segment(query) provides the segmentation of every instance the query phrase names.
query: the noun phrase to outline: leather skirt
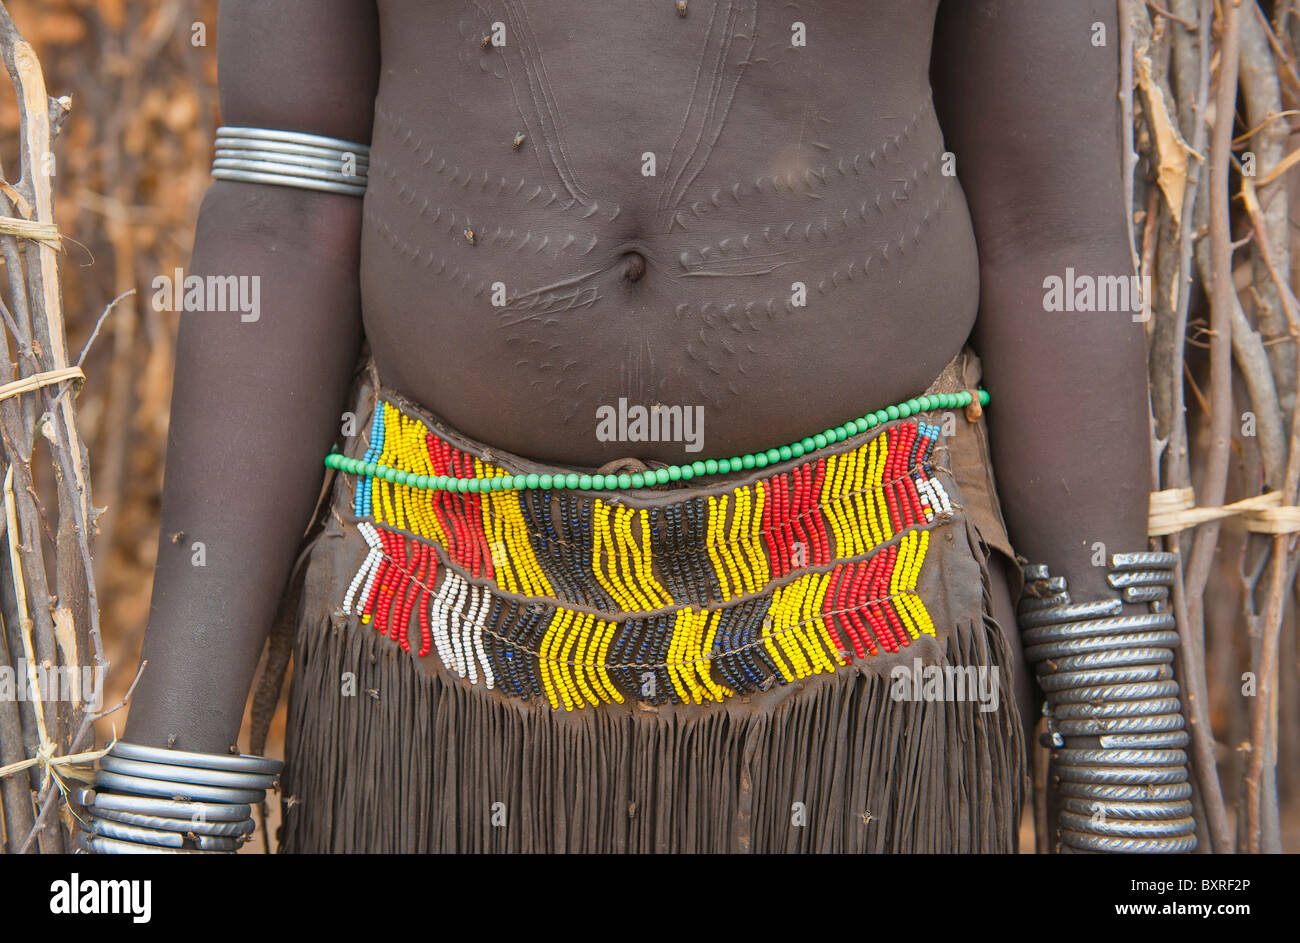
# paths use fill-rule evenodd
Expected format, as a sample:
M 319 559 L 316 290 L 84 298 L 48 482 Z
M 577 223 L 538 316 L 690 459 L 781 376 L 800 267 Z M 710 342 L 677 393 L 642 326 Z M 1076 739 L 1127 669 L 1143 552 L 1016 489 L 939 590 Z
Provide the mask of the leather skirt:
M 978 410 L 938 409 L 894 419 L 799 456 L 689 481 L 677 476 L 651 488 L 608 491 L 592 486 L 590 470 L 540 465 L 467 438 L 386 386 L 369 363 L 354 391 L 355 434 L 340 443 L 353 471 L 331 471 L 296 573 L 291 611 L 294 669 L 288 721 L 280 850 L 288 852 L 629 851 L 1013 852 L 1025 784 L 1022 729 L 1012 695 L 1008 645 L 992 614 L 987 555 L 1012 555 L 996 497 L 983 419 Z M 964 349 L 926 393 L 972 390 L 979 382 L 979 361 Z M 429 488 L 441 475 L 475 480 L 473 492 Z M 565 487 L 501 488 L 518 474 Z

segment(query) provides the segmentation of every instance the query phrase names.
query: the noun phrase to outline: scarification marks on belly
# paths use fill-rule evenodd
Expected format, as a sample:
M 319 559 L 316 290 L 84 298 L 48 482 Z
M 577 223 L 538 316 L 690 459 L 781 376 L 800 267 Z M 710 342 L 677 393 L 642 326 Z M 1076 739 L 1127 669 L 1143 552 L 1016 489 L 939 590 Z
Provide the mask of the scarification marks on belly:
M 418 263 L 432 274 L 446 279 L 473 297 L 481 297 L 488 287 L 488 283 L 480 278 L 473 278 L 463 267 L 449 263 L 446 259 L 436 255 L 431 249 L 407 242 L 394 232 L 384 219 L 367 208 L 363 214 L 368 228 L 381 236 L 395 252 L 397 256 L 411 263 Z
M 704 44 L 694 78 L 688 105 L 665 168 L 664 183 L 658 202 L 661 227 L 670 232 L 677 217 L 676 211 L 690 186 L 705 168 L 726 122 L 738 86 L 757 40 L 757 3 L 753 0 L 731 1 L 714 5 L 706 32 Z
M 593 269 L 545 286 L 519 292 L 496 310 L 508 322 L 516 325 L 530 319 L 592 305 L 602 297 L 597 287 L 586 283 L 602 273 L 604 269 Z M 490 282 L 480 276 L 471 276 L 467 268 L 452 263 L 426 246 L 414 245 L 399 236 L 384 219 L 368 208 L 364 213 L 368 226 L 388 243 L 399 257 L 411 263 L 417 263 L 433 275 L 445 278 L 472 297 L 481 297 L 489 290 Z
M 572 276 L 550 284 L 519 292 L 507 300 L 506 304 L 495 310 L 499 326 L 509 328 L 517 327 L 525 322 L 534 321 L 546 326 L 559 322 L 547 320 L 545 316 L 569 311 L 593 305 L 602 298 L 599 287 L 589 283 L 603 271 L 593 270 Z
M 682 252 L 679 257 L 683 277 L 732 277 L 767 274 L 782 266 L 809 263 L 809 252 L 793 257 L 792 252 L 811 250 L 823 253 L 837 246 L 844 237 L 857 235 L 862 228 L 878 224 L 909 201 L 914 190 L 937 169 L 942 155 L 935 153 L 906 177 L 895 178 L 889 192 L 881 191 L 872 199 L 819 215 L 816 219 L 764 226 L 762 230 L 727 238 Z
M 695 201 L 675 212 L 673 225 L 687 232 L 695 219 L 702 219 L 729 205 L 745 207 L 758 197 L 800 197 L 815 200 L 825 199 L 824 193 L 839 184 L 852 181 L 885 166 L 888 160 L 901 158 L 920 125 L 932 112 L 933 102 L 927 98 L 898 133 L 887 136 L 871 148 L 807 170 L 802 175 L 794 173 L 763 175 L 713 186 L 708 198 Z
M 521 231 L 512 227 L 495 226 L 488 230 L 474 221 L 470 214 L 464 211 L 434 205 L 428 197 L 422 197 L 418 191 L 404 186 L 397 180 L 396 171 L 386 166 L 381 166 L 377 173 L 372 170 L 372 179 L 387 179 L 393 184 L 395 197 L 400 203 L 410 207 L 421 222 L 445 233 L 453 244 L 466 245 L 465 231 L 470 230 L 475 233 L 474 246 L 492 247 L 518 254 L 539 254 L 546 251 L 553 260 L 566 253 L 581 257 L 589 255 L 599 244 L 599 237 L 593 232 L 582 234 L 566 231 Z
M 648 401 L 655 398 L 655 389 L 659 375 L 650 338 L 640 337 L 626 341 L 624 353 L 620 365 L 620 392 L 632 402 L 645 406 L 653 405 Z
M 505 22 L 514 40 L 499 49 L 516 107 L 539 160 L 544 156 L 543 169 L 552 172 L 560 187 L 574 200 L 585 205 L 591 202 L 591 198 L 583 188 L 571 163 L 563 140 L 563 121 L 541 49 L 535 37 L 523 0 L 502 0 Z M 476 3 L 476 7 L 486 15 L 487 11 L 482 4 Z
M 764 382 L 757 366 L 770 361 L 771 351 L 760 338 L 766 327 L 778 318 L 809 317 L 810 308 L 795 308 L 785 292 L 779 298 L 721 303 L 684 303 L 673 307 L 673 321 L 667 327 L 651 316 L 623 324 L 618 333 L 600 336 L 605 350 L 619 344 L 622 349 L 616 357 L 602 357 L 602 362 L 622 364 L 618 388 L 599 390 L 604 402 L 623 394 L 633 401 L 649 403 L 671 384 L 678 399 L 690 388 L 695 403 L 721 409 L 726 398 L 742 400 L 754 393 L 754 385 Z M 584 297 L 579 285 L 547 286 L 553 297 L 543 298 L 523 316 L 501 317 L 497 325 L 506 331 L 504 342 L 522 355 L 513 365 L 544 374 L 530 381 L 530 391 L 538 405 L 569 422 L 590 404 L 590 370 L 562 364 L 561 344 L 545 342 L 553 328 L 566 326 L 565 318 L 552 316 L 581 305 L 595 291 L 592 285 Z M 951 181 L 925 211 L 909 235 L 874 244 L 870 252 L 847 260 L 807 280 L 810 287 L 823 297 L 850 284 L 879 278 L 919 243 L 937 220 L 957 186 Z M 655 351 L 671 347 L 685 352 L 672 377 L 656 372 Z M 642 333 L 639 324 L 652 325 L 653 334 Z
M 585 365 L 584 361 L 565 357 L 564 345 L 557 342 L 548 343 L 539 337 L 520 334 L 509 334 L 503 340 L 514 359 L 510 365 L 518 372 L 538 374 L 529 382 L 530 404 L 566 424 L 572 421 L 580 408 L 589 408 L 583 394 L 590 386 L 590 382 L 579 369 Z
M 910 234 L 875 244 L 872 251 L 840 263 L 828 272 L 824 271 L 805 281 L 821 295 L 825 295 L 856 280 L 870 277 L 920 243 L 923 236 L 935 223 L 950 197 L 956 184 L 950 181 L 926 209 Z M 771 320 L 781 312 L 792 315 L 804 313 L 808 309 L 795 307 L 787 292 L 776 298 L 719 304 L 710 302 L 701 304 L 685 303 L 675 306 L 674 314 L 678 322 L 697 320 L 716 336 L 725 328 L 735 333 L 760 332 L 764 319 Z M 709 343 L 707 334 L 701 334 L 701 342 Z
M 582 201 L 563 195 L 556 190 L 521 177 L 513 183 L 504 176 L 488 174 L 486 170 L 476 170 L 439 156 L 432 145 L 428 145 L 416 131 L 404 121 L 401 115 L 377 106 L 375 111 L 378 125 L 386 127 L 390 132 L 393 140 L 420 158 L 420 164 L 444 185 L 512 200 L 537 208 L 547 208 L 559 213 L 574 213 L 579 220 L 587 220 L 599 217 L 598 222 L 613 222 L 623 212 L 618 204 L 602 204 L 595 200 Z M 372 173 L 377 168 L 387 172 L 388 178 L 399 184 L 396 171 L 380 154 L 372 154 Z

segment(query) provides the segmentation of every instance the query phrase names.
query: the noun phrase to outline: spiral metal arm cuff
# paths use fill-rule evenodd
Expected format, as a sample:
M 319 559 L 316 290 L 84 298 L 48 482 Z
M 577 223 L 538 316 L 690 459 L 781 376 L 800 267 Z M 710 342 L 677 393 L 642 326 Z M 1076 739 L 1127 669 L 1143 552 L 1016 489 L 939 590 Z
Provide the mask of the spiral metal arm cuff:
M 256 831 L 251 808 L 264 800 L 266 789 L 277 786 L 282 762 L 250 755 L 208 754 L 147 747 L 118 741 L 99 762 L 94 789 L 81 789 L 74 798 L 84 813 L 76 838 L 79 853 L 232 853 Z
M 363 197 L 367 185 L 370 147 L 364 144 L 306 133 L 258 128 L 224 126 L 217 129 L 212 177 L 216 179 L 293 187 Z
M 1179 637 L 1167 602 L 1177 560 L 1173 553 L 1142 552 L 1111 555 L 1107 580 L 1121 598 L 1075 603 L 1063 576 L 1053 576 L 1045 564 L 1024 566 L 1025 586 L 1017 616 L 1027 657 L 1046 698 L 1047 742 L 1053 751 L 1053 780 L 1061 800 L 1058 818 L 1059 844 L 1082 851 L 1136 853 L 1181 853 L 1197 847 L 1186 750 L 1189 739 L 1172 664 Z M 1148 603 L 1148 613 L 1126 614 L 1124 603 Z

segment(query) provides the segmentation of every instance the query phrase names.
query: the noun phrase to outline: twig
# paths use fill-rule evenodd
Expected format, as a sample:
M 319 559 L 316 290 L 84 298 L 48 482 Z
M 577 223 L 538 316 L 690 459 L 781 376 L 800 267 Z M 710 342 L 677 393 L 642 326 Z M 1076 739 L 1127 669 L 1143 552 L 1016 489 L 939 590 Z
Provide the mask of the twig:
M 1172 12 L 1165 9 L 1151 0 L 1146 0 L 1146 4 L 1151 10 L 1168 19 L 1172 20 L 1181 24 L 1188 32 L 1194 33 L 1198 30 L 1196 24 L 1189 21 Z
M 1210 445 L 1201 504 L 1212 505 L 1224 504 L 1231 436 L 1230 427 L 1232 404 L 1230 353 L 1231 345 L 1233 292 L 1229 217 L 1229 155 L 1237 82 L 1240 0 L 1226 0 L 1223 10 L 1224 17 L 1216 91 L 1216 111 L 1210 146 L 1209 191 L 1211 282 L 1210 398 L 1213 406 L 1210 418 Z M 1203 595 L 1219 530 L 1218 525 L 1212 521 L 1196 533 L 1187 569 L 1188 597 L 1197 601 Z
M 1284 160 L 1289 128 L 1271 119 L 1283 111 L 1278 64 L 1273 52 L 1271 29 L 1255 3 L 1251 2 L 1251 11 L 1244 13 L 1239 22 L 1239 92 L 1244 105 L 1246 122 L 1254 127 L 1251 146 L 1261 171 L 1274 167 Z M 1270 266 L 1278 277 L 1270 281 L 1260 243 L 1261 236 L 1267 244 L 1277 247 L 1285 244 L 1287 196 L 1284 187 L 1258 193 L 1260 223 L 1250 230 L 1256 244 L 1251 254 L 1251 264 L 1259 294 L 1255 314 L 1261 336 L 1270 340 L 1294 332 L 1294 327 L 1288 328 L 1288 307 L 1285 294 L 1274 287 L 1275 282 L 1290 283 L 1290 257 L 1273 254 Z M 1295 403 L 1297 376 L 1294 355 L 1283 349 L 1269 349 L 1268 353 L 1282 407 L 1289 412 Z M 1252 183 L 1249 177 L 1242 175 L 1243 183 Z
M 101 711 L 95 714 L 90 718 L 92 722 L 96 722 L 111 715 L 126 706 L 129 702 L 147 664 L 148 659 L 142 659 L 135 675 L 123 696 L 115 706 L 107 710 Z
M 1183 685 L 1188 709 L 1194 770 L 1207 816 L 1208 829 L 1214 852 L 1231 852 L 1233 839 L 1219 781 L 1210 719 L 1200 602 L 1204 589 L 1204 576 L 1196 590 L 1185 584 L 1186 573 L 1180 561 L 1175 588 L 1175 610 L 1182 643 Z M 1208 201 L 1215 221 L 1219 224 L 1217 248 L 1222 255 L 1230 242 L 1226 231 L 1227 187 L 1226 177 L 1236 82 L 1236 63 L 1225 67 L 1221 51 L 1215 124 L 1215 145 L 1211 145 Z M 1198 104 L 1194 127 L 1194 150 L 1204 150 L 1209 93 L 1211 0 L 1200 0 L 1198 22 L 1204 24 L 1199 37 Z M 1185 466 L 1181 462 L 1185 433 L 1185 411 L 1181 381 L 1183 360 L 1181 346 L 1174 357 L 1178 372 L 1172 376 L 1178 417 L 1170 434 L 1178 450 L 1171 464 L 1169 479 L 1182 484 Z M 1213 310 L 1218 369 L 1218 387 L 1212 372 L 1211 399 L 1217 404 L 1230 369 L 1223 350 L 1231 350 L 1231 321 L 1224 325 L 1226 309 L 1218 304 Z M 1180 226 L 1180 294 L 1178 312 L 1180 328 L 1185 329 L 1193 245 Z M 1228 402 L 1218 413 L 1224 480 L 1217 497 L 1206 497 L 1203 504 L 1221 504 L 1226 484 Z M 1224 278 L 1215 280 L 1216 301 L 1222 302 L 1224 290 L 1231 298 L 1230 258 L 1219 261 Z M 1235 33 L 1237 7 L 1234 0 L 1229 0 L 1228 12 Z M 1207 524 L 1195 534 L 1200 541 L 1208 528 L 1218 532 L 1218 524 Z M 1193 212 L 1185 212 L 1181 221 L 1184 227 L 1191 227 Z M 1169 549 L 1180 549 L 1177 538 L 1168 538 Z M 1212 538 L 1207 550 L 1212 553 L 1214 546 Z M 1208 572 L 1208 559 L 1200 564 Z M 1193 542 L 1193 562 L 1197 549 Z
M 82 365 L 93 343 L 97 337 L 101 326 L 113 308 L 123 299 L 136 293 L 136 289 L 132 288 L 122 292 L 108 303 L 100 316 L 97 320 L 93 330 L 84 347 L 77 361 L 77 367 Z

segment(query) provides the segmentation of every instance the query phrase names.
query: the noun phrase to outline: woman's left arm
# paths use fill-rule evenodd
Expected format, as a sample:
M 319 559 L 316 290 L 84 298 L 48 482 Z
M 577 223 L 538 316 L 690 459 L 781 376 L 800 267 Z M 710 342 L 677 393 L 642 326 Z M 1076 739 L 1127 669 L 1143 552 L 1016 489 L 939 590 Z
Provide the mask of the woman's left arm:
M 1114 0 L 945 0 L 938 15 L 933 61 L 936 99 L 944 132 L 970 207 L 980 255 L 981 301 L 975 340 L 993 398 L 988 413 L 995 470 L 1010 535 L 1018 553 L 1067 577 L 1075 599 L 1113 597 L 1102 561 L 1112 553 L 1145 550 L 1150 464 L 1144 332 L 1136 300 L 1122 184 L 1118 33 Z M 1093 306 L 1120 310 L 1083 310 L 1092 291 Z

